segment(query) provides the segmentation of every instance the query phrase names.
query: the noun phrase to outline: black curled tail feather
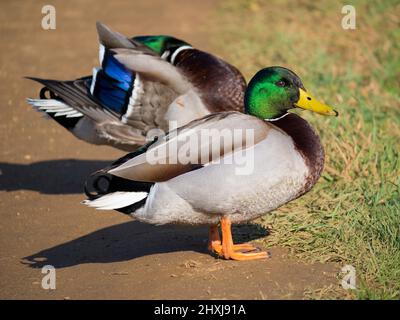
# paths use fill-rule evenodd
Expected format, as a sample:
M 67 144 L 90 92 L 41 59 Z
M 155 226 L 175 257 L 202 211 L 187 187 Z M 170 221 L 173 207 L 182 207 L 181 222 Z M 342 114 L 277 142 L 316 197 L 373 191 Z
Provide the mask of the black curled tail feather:
M 144 191 L 148 192 L 154 183 L 152 182 L 146 182 L 134 181 L 115 176 L 108 173 L 108 171 L 147 151 L 150 146 L 158 140 L 158 137 L 155 137 L 154 140 L 146 144 L 134 151 L 118 159 L 106 167 L 91 174 L 85 182 L 84 191 L 89 200 L 93 200 L 111 192 L 122 191 Z
M 154 140 L 146 144 L 134 151 L 116 160 L 107 167 L 104 168 L 91 174 L 85 182 L 84 191 L 89 200 L 94 200 L 107 194 L 120 191 L 133 192 L 138 192 L 143 191 L 149 193 L 151 188 L 154 184 L 154 182 L 144 182 L 125 179 L 117 176 L 111 175 L 108 171 L 119 166 L 124 163 L 147 151 L 150 146 L 158 140 L 157 136 Z M 123 208 L 118 209 L 116 210 L 127 214 L 132 213 L 145 204 L 147 198 Z
M 96 172 L 89 176 L 89 177 L 85 182 L 84 191 L 89 200 L 94 200 L 103 196 L 107 194 L 120 191 L 133 192 L 138 192 L 143 191 L 149 193 L 151 188 L 154 183 L 150 182 L 145 182 L 133 181 L 115 176 L 111 175 L 107 171 L 103 169 Z M 130 214 L 134 212 L 145 205 L 147 197 L 137 202 L 125 207 L 117 209 L 116 210 L 125 214 Z
M 111 183 L 112 177 L 112 175 L 108 174 L 103 170 L 99 170 L 99 171 L 92 173 L 86 180 L 84 186 L 84 191 L 89 200 L 93 200 L 111 192 L 112 191 L 109 191 Z
M 138 192 L 142 191 L 149 192 L 151 187 L 155 183 L 151 182 L 146 182 L 134 181 L 115 176 L 112 175 L 103 170 L 101 170 L 94 173 L 85 181 L 84 190 L 87 197 L 92 200 L 110 193 L 121 191 L 130 192 Z
M 40 99 L 59 99 L 59 97 L 52 91 L 47 87 L 45 86 L 43 87 L 42 87 L 39 93 Z M 48 92 L 49 93 L 49 97 L 45 94 Z

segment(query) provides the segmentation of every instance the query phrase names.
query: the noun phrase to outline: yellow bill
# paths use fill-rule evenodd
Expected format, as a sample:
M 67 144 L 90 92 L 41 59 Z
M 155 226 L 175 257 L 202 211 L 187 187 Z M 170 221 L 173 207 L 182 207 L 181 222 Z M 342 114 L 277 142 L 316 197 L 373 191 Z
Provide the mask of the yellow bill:
M 324 104 L 316 99 L 308 93 L 300 88 L 299 89 L 300 93 L 300 97 L 299 99 L 295 104 L 295 106 L 303 109 L 308 110 L 315 112 L 319 114 L 326 115 L 338 116 L 338 112 L 333 109 L 333 108 L 329 106 Z

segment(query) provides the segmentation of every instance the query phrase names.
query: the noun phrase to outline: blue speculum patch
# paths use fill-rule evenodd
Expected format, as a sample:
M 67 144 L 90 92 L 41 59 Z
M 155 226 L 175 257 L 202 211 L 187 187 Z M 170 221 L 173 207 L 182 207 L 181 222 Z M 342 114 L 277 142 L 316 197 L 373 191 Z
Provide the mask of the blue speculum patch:
M 135 77 L 135 73 L 125 67 L 119 62 L 115 58 L 112 52 L 106 50 L 103 60 L 102 69 L 97 72 L 95 79 L 95 83 L 93 92 L 93 96 L 105 107 L 119 114 L 124 114 L 131 94 Z

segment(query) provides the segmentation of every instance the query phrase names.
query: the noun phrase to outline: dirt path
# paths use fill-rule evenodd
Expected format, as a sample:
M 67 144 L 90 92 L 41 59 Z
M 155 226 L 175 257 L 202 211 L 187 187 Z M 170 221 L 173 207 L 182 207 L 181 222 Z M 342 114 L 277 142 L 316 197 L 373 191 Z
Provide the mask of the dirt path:
M 338 281 L 334 279 L 335 268 L 331 265 L 309 265 L 287 258 L 284 250 L 271 248 L 272 259 L 255 262 L 237 262 L 217 260 L 205 253 L 207 230 L 203 228 L 187 228 L 172 226 L 156 227 L 139 223 L 115 212 L 98 212 L 78 204 L 82 199 L 82 182 L 89 173 L 122 154 L 108 147 L 95 147 L 79 141 L 53 122 L 44 120 L 25 103 L 24 98 L 38 95 L 38 86 L 22 77 L 28 75 L 65 79 L 70 79 L 89 74 L 97 62 L 97 50 L 95 21 L 99 20 L 126 34 L 170 33 L 188 40 L 197 47 L 212 50 L 207 38 L 215 36 L 207 23 L 216 5 L 209 0 L 203 1 L 113 1 L 100 4 L 93 0 L 84 2 L 85 8 L 80 1 L 53 1 L 57 11 L 57 30 L 45 31 L 41 29 L 41 2 L 1 2 L 0 7 L 0 33 L 2 41 L 0 78 L 1 110 L 0 127 L 1 135 L 0 146 L 0 298 L 35 299 L 39 298 L 62 299 L 106 298 L 113 299 L 163 298 L 167 299 L 204 298 L 262 299 L 267 298 L 302 298 L 305 288 L 315 288 Z M 57 269 L 57 289 L 48 291 L 41 288 L 41 267 L 48 263 Z

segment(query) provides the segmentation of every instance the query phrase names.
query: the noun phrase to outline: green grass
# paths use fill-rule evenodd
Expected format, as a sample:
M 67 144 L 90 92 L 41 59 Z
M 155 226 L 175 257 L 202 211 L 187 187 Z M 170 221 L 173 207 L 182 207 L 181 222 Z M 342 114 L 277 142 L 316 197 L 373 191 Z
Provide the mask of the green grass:
M 357 268 L 357 290 L 351 293 L 347 292 L 340 287 L 328 288 L 306 293 L 306 297 L 376 299 L 400 299 L 400 177 L 399 149 L 400 133 L 400 49 L 400 6 L 397 1 L 352 1 L 357 13 L 357 29 L 346 31 L 341 28 L 341 2 L 318 3 L 314 1 L 302 1 L 297 4 L 290 1 L 222 1 L 218 11 L 218 36 L 213 40 L 219 54 L 238 67 L 248 79 L 260 68 L 273 65 L 287 66 L 301 76 L 307 89 L 317 97 L 334 106 L 341 113 L 339 118 L 327 118 L 305 112 L 300 113 L 319 131 L 326 153 L 326 161 L 324 173 L 315 188 L 303 197 L 260 219 L 260 223 L 271 228 L 272 232 L 264 240 L 268 246 L 276 245 L 288 247 L 293 254 L 310 261 L 337 262 L 341 265 L 350 264 Z

